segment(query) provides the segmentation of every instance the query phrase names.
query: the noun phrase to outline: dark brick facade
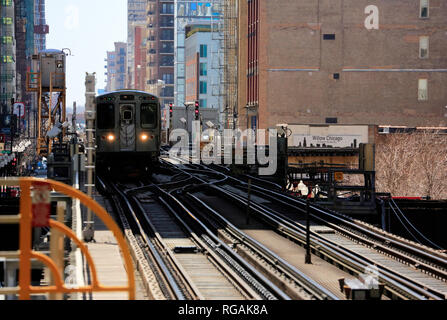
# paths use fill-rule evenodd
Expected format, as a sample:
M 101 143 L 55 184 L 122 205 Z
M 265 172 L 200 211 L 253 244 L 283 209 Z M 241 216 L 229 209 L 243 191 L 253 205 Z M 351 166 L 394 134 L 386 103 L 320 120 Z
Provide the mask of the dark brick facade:
M 419 126 L 445 126 L 447 122 L 447 0 L 429 0 L 429 18 L 420 18 L 420 0 L 301 0 L 251 0 L 259 4 L 259 25 L 256 36 L 259 53 L 258 70 L 253 70 L 259 74 L 259 99 L 256 104 L 259 128 L 273 127 L 279 123 L 301 123 L 318 124 L 325 123 L 328 118 L 336 118 L 338 124 L 365 124 Z M 253 103 L 247 96 L 246 84 L 241 82 L 254 72 L 240 59 L 239 70 L 239 125 L 244 128 L 246 121 L 246 104 Z M 368 30 L 364 24 L 369 15 L 364 9 L 370 5 L 376 5 L 379 11 L 379 29 Z M 419 79 L 428 79 L 428 100 L 421 102 L 418 96 Z M 420 39 L 423 35 L 429 37 L 429 58 L 420 58 Z M 241 54 L 246 57 L 248 30 L 240 30 L 239 49 Z M 240 26 L 246 26 L 247 10 L 241 7 Z

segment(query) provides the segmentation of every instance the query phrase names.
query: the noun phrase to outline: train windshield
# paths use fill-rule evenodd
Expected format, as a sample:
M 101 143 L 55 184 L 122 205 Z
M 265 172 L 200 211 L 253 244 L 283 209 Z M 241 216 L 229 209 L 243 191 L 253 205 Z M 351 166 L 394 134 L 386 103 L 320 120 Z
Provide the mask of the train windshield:
M 141 126 L 142 128 L 146 128 L 155 127 L 157 123 L 157 104 L 155 103 L 142 103 L 141 106 Z
M 106 104 L 98 104 L 97 109 L 97 125 L 98 129 L 114 129 L 115 125 L 115 108 L 114 104 L 108 103 L 104 103 Z

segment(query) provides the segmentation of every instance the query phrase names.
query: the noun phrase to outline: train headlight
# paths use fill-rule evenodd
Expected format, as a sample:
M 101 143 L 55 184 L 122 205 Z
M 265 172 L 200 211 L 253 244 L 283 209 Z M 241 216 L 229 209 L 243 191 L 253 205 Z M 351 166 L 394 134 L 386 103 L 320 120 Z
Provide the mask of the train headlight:
M 140 135 L 140 139 L 144 142 L 145 142 L 149 139 L 149 135 L 145 133 L 144 133 Z
M 109 142 L 113 142 L 115 140 L 115 136 L 113 134 L 109 134 L 108 136 L 107 134 L 107 141 Z

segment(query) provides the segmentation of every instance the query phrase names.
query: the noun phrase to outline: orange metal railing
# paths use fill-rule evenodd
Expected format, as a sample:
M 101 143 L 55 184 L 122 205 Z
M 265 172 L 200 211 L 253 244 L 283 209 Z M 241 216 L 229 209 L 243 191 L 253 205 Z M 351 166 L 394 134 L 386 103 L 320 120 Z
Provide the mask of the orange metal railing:
M 21 190 L 20 207 L 20 215 L 16 216 L 0 217 L 0 224 L 19 222 L 20 228 L 19 269 L 19 288 L 1 288 L 0 294 L 18 294 L 20 300 L 25 300 L 30 299 L 31 294 L 58 293 L 80 293 L 121 291 L 128 292 L 128 296 L 130 300 L 135 300 L 135 282 L 132 261 L 129 249 L 122 233 L 118 226 L 104 209 L 94 200 L 78 190 L 57 181 L 32 178 L 22 178 L 18 179 L 0 179 L 0 185 L 9 186 L 15 186 L 19 185 Z M 41 184 L 43 183 L 47 184 L 51 189 L 77 199 L 83 204 L 97 215 L 114 235 L 121 250 L 124 262 L 128 280 L 127 286 L 105 286 L 100 284 L 94 262 L 86 246 L 76 235 L 72 230 L 63 224 L 53 220 L 48 220 L 49 227 L 62 233 L 75 242 L 85 256 L 92 275 L 92 284 L 76 288 L 72 287 L 68 287 L 64 284 L 63 277 L 56 264 L 51 258 L 44 254 L 32 250 L 31 245 L 31 234 L 33 221 L 31 191 L 33 188 L 33 184 Z M 52 274 L 54 281 L 54 285 L 37 287 L 31 285 L 31 259 L 36 259 L 42 262 L 48 267 Z

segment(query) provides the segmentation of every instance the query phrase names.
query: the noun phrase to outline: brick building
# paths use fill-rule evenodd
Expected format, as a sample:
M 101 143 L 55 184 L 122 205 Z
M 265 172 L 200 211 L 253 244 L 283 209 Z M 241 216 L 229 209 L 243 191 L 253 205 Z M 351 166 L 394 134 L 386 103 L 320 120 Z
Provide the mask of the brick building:
M 327 123 L 420 126 L 442 126 L 447 124 L 447 54 L 447 0 L 378 0 L 373 2 L 366 0 L 250 0 L 239 2 L 238 123 L 240 127 L 248 126 L 263 128 L 273 127 L 279 123 L 296 123 L 323 124 Z
M 134 65 L 133 70 L 134 68 L 134 83 L 133 88 L 143 91 L 145 90 L 146 82 L 146 45 L 145 38 L 146 32 L 145 27 L 135 26 L 134 43 L 134 57 L 133 61 Z

